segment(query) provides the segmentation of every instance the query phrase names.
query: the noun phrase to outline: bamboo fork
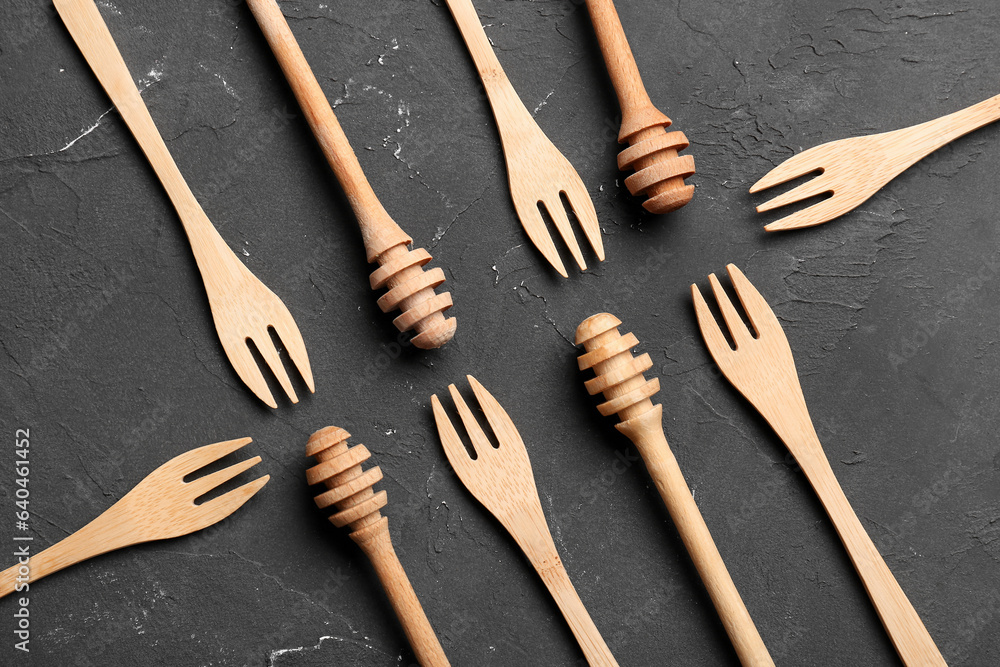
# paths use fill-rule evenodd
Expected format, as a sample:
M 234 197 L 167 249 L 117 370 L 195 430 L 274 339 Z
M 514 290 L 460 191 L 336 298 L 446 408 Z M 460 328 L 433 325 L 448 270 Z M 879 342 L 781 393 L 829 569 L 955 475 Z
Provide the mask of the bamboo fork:
M 261 458 L 257 456 L 185 483 L 185 478 L 251 442 L 250 437 L 208 445 L 191 450 L 164 463 L 142 480 L 128 493 L 93 521 L 54 545 L 20 563 L 0 572 L 0 598 L 15 591 L 28 590 L 27 586 L 48 575 L 80 562 L 108 552 L 145 542 L 183 536 L 215 524 L 232 514 L 268 482 L 269 474 L 200 504 L 195 501 L 260 462 Z
M 713 293 L 736 348 L 730 346 L 696 285 L 691 288 L 698 323 L 707 348 L 724 375 L 764 417 L 790 450 L 816 492 L 844 545 L 899 655 L 907 667 L 942 666 L 946 663 L 920 618 L 862 526 L 834 475 L 811 421 L 798 378 L 791 349 L 778 321 L 764 299 L 737 267 L 729 263 L 727 269 L 735 290 L 752 327 L 750 332 L 714 274 L 709 275 Z
M 401 332 L 416 331 L 411 343 L 421 349 L 439 348 L 453 337 L 458 322 L 454 317 L 446 319 L 442 312 L 452 307 L 451 293 L 436 294 L 435 289 L 445 281 L 444 271 L 439 267 L 426 272 L 422 267 L 433 259 L 424 248 L 407 250 L 412 240 L 387 213 L 368 182 L 346 136 L 275 0 L 248 0 L 248 4 L 279 63 L 296 97 L 323 152 L 346 194 L 360 226 L 369 264 L 376 261 L 380 267 L 370 275 L 370 283 L 373 290 L 389 288 L 377 301 L 383 312 L 403 311 L 393 322 Z
M 587 267 L 571 226 L 562 199 L 570 206 L 599 261 L 603 261 L 605 256 L 596 212 L 588 192 L 577 172 L 541 130 L 516 93 L 494 52 L 471 0 L 446 0 L 479 73 L 497 124 L 504 152 L 511 195 L 519 218 L 530 240 L 556 270 L 564 277 L 568 275 L 541 215 L 541 208 L 545 209 L 581 270 Z
M 305 346 L 298 328 L 282 301 L 257 279 L 235 255 L 206 216 L 177 167 L 156 128 L 114 41 L 93 0 L 54 0 L 55 7 L 81 52 L 141 147 L 168 194 L 183 224 L 205 286 L 218 335 L 228 358 L 242 381 L 264 402 L 272 408 L 278 407 L 265 380 L 253 357 L 247 342 L 252 342 L 292 402 L 298 400 L 269 332 L 273 330 L 278 336 L 311 392 L 316 391 Z
M 760 213 L 795 203 L 814 196 L 833 193 L 831 197 L 764 226 L 768 232 L 810 227 L 827 222 L 847 213 L 866 201 L 886 184 L 919 160 L 954 140 L 987 124 L 1000 120 L 1000 94 L 967 108 L 924 123 L 890 132 L 829 142 L 812 148 L 787 160 L 772 170 L 750 188 L 751 194 L 815 172 L 821 172 L 818 176 L 756 207 Z
M 383 478 L 378 466 L 365 470 L 360 465 L 371 456 L 365 445 L 348 446 L 347 439 L 351 436 L 345 430 L 330 426 L 315 432 L 308 441 L 306 455 L 315 457 L 319 463 L 306 471 L 307 481 L 310 485 L 323 483 L 327 490 L 316 496 L 315 503 L 322 509 L 334 506 L 338 512 L 328 518 L 337 528 L 350 527 L 352 539 L 358 544 L 372 563 L 411 646 L 422 667 L 448 667 L 449 663 L 392 545 L 387 520 L 379 511 L 387 505 L 387 491 L 373 492 L 373 485 Z
M 678 156 L 678 152 L 690 145 L 683 131 L 665 132 L 665 128 L 673 123 L 667 116 L 654 107 L 646 91 L 615 7 L 613 0 L 586 0 L 594 29 L 622 111 L 622 123 L 618 138 L 619 143 L 627 143 L 631 146 L 619 153 L 618 164 L 620 170 L 636 170 L 625 179 L 625 185 L 634 196 L 646 195 L 648 199 L 642 205 L 650 212 L 662 214 L 681 208 L 693 198 L 694 186 L 686 184 L 684 179 L 695 174 L 694 158 L 690 155 Z
M 515 540 L 534 567 L 558 605 L 578 642 L 589 664 L 594 667 L 617 667 L 617 663 L 593 622 L 571 582 L 555 546 L 542 509 L 525 445 L 511 419 L 496 400 L 476 379 L 469 375 L 468 380 L 498 443 L 498 448 L 493 447 L 454 384 L 449 385 L 449 391 L 475 450 L 476 458 L 471 458 L 437 396 L 432 395 L 432 404 L 439 435 L 447 457 L 460 480 L 478 501 L 498 519 Z
M 606 401 L 597 407 L 602 416 L 618 415 L 620 422 L 615 426 L 637 447 L 712 600 L 742 664 L 747 667 L 773 667 L 773 662 L 736 588 L 664 435 L 662 423 L 662 404 L 653 405 L 650 399 L 659 389 L 659 379 L 645 380 L 644 373 L 654 365 L 648 353 L 636 358 L 629 351 L 639 343 L 633 332 L 623 336 L 617 331 L 622 322 L 612 314 L 602 313 L 585 319 L 576 330 L 576 344 L 583 344 L 586 352 L 577 359 L 580 370 L 593 369 L 596 376 L 584 383 L 591 396 L 602 392 Z

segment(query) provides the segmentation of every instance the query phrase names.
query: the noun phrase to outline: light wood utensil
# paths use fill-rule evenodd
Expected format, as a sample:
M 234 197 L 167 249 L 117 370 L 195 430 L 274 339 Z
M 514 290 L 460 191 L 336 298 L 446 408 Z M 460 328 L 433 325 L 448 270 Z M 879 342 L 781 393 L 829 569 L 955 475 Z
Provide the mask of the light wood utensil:
M 449 384 L 449 391 L 476 453 L 476 459 L 471 458 L 437 396 L 431 396 L 434 416 L 445 453 L 456 474 L 473 496 L 494 515 L 513 537 L 534 567 L 558 605 L 591 666 L 617 667 L 617 663 L 589 615 L 570 580 L 553 541 L 542 509 L 525 445 L 511 419 L 497 401 L 476 379 L 469 375 L 468 380 L 498 444 L 494 448 L 455 386 Z
M 735 346 L 731 347 L 696 285 L 691 288 L 698 323 L 707 348 L 724 375 L 764 417 L 788 447 L 816 492 L 844 545 L 899 655 L 908 667 L 941 666 L 946 664 L 929 633 L 859 521 L 837 480 L 824 453 L 808 412 L 789 344 L 777 319 L 764 299 L 737 267 L 729 263 L 727 269 L 735 291 L 753 329 L 753 334 L 746 326 L 715 275 L 709 276 L 714 296 Z
M 530 240 L 556 270 L 564 277 L 568 275 L 541 215 L 542 207 L 546 211 L 581 269 L 586 269 L 586 264 L 568 218 L 563 199 L 573 211 L 598 260 L 603 262 L 605 255 L 596 212 L 588 192 L 577 172 L 541 130 L 518 96 L 503 69 L 482 26 L 471 0 L 446 0 L 479 73 L 492 108 L 502 142 L 512 199 L 519 218 Z
M 924 123 L 890 132 L 829 142 L 809 149 L 785 161 L 772 170 L 750 188 L 752 194 L 815 172 L 821 174 L 755 208 L 760 213 L 795 203 L 814 196 L 828 194 L 832 196 L 765 226 L 766 231 L 780 231 L 814 226 L 827 222 L 847 213 L 866 201 L 886 184 L 919 160 L 961 136 L 1000 119 L 1000 94 L 962 110 Z
M 195 504 L 197 500 L 261 461 L 257 456 L 187 482 L 185 478 L 251 442 L 250 437 L 199 447 L 173 458 L 156 469 L 96 519 L 56 544 L 29 558 L 27 563 L 15 565 L 0 573 L 0 597 L 7 595 L 50 574 L 99 555 L 140 543 L 183 536 L 213 525 L 231 515 L 268 482 L 269 474 L 200 504 Z
M 618 415 L 620 421 L 615 427 L 635 444 L 705 585 L 742 664 L 747 667 L 773 667 L 773 662 L 733 582 L 665 437 L 662 424 L 662 404 L 653 405 L 650 399 L 659 389 L 658 377 L 647 381 L 643 374 L 654 365 L 648 353 L 636 358 L 629 351 L 640 343 L 632 332 L 622 336 L 619 332 L 620 320 L 611 314 L 601 313 L 586 319 L 577 329 L 575 343 L 584 345 L 586 352 L 578 358 L 580 370 L 594 369 L 596 376 L 584 384 L 591 395 L 602 393 L 606 401 L 597 407 L 602 416 Z
M 373 486 L 383 478 L 379 466 L 363 470 L 361 464 L 370 458 L 370 453 L 363 444 L 348 446 L 347 439 L 351 436 L 345 430 L 330 426 L 315 432 L 308 441 L 306 455 L 315 457 L 319 463 L 306 471 L 307 480 L 310 485 L 323 483 L 327 490 L 317 496 L 314 501 L 322 509 L 334 506 L 337 512 L 328 518 L 338 528 L 349 527 L 350 536 L 361 548 L 372 563 L 413 650 L 422 667 L 447 667 L 449 663 L 392 545 L 388 527 L 388 518 L 381 515 L 380 510 L 387 505 L 387 491 L 373 492 Z
M 228 357 L 241 380 L 264 402 L 273 408 L 278 407 L 247 343 L 252 342 L 292 402 L 298 400 L 269 332 L 273 330 L 280 339 L 311 393 L 316 390 L 305 346 L 298 328 L 282 301 L 252 274 L 227 245 L 205 214 L 181 174 L 156 128 L 121 55 L 93 0 L 54 0 L 55 7 L 81 52 L 141 147 L 168 194 L 183 224 L 205 286 L 218 335 Z
M 347 196 L 360 226 L 369 264 L 376 261 L 380 267 L 370 275 L 372 290 L 389 289 L 377 302 L 383 312 L 402 311 L 393 322 L 401 332 L 416 331 L 411 343 L 421 349 L 439 348 L 453 337 L 458 323 L 454 317 L 446 319 L 442 312 L 452 307 L 451 293 L 436 294 L 435 289 L 445 281 L 444 271 L 439 267 L 425 272 L 423 268 L 433 258 L 424 248 L 407 249 L 413 241 L 386 212 L 365 176 L 354 152 L 334 112 L 316 79 L 275 0 L 248 0 L 248 4 L 279 63 L 325 156 Z
M 586 0 L 594 29 L 622 111 L 622 121 L 618 141 L 630 145 L 618 155 L 618 169 L 637 172 L 625 178 L 625 185 L 633 195 L 648 197 L 642 206 L 650 212 L 661 214 L 681 208 L 692 199 L 695 187 L 683 181 L 695 173 L 694 158 L 690 155 L 679 156 L 678 152 L 688 147 L 689 143 L 683 132 L 664 130 L 673 123 L 667 116 L 654 107 L 645 88 L 616 10 L 613 0 Z

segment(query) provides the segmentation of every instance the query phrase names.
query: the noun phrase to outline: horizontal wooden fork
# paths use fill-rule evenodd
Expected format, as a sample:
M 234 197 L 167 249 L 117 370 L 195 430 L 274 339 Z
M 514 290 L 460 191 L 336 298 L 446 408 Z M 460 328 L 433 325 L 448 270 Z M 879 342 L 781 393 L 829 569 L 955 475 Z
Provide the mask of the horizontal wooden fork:
M 832 470 L 811 421 L 796 370 L 790 346 L 777 319 L 762 296 L 736 266 L 729 264 L 727 269 L 735 291 L 753 329 L 749 330 L 714 274 L 709 276 L 713 293 L 735 347 L 727 341 L 697 286 L 691 287 L 698 323 L 707 348 L 723 374 L 763 416 L 786 444 L 817 494 L 843 543 L 890 638 L 907 667 L 938 667 L 946 664 L 926 628 L 859 521 Z
M 792 157 L 772 170 L 750 188 L 751 194 L 819 171 L 818 176 L 758 206 L 757 212 L 765 212 L 823 194 L 832 196 L 765 226 L 766 231 L 788 230 L 818 225 L 834 219 L 852 210 L 867 200 L 881 188 L 917 161 L 946 144 L 984 125 L 1000 120 L 1000 94 L 960 111 L 914 126 L 876 135 L 842 139 L 817 146 Z
M 174 458 L 154 470 L 122 498 L 93 521 L 54 545 L 21 563 L 0 573 L 0 598 L 10 593 L 20 585 L 32 583 L 48 575 L 85 560 L 121 548 L 145 542 L 182 536 L 210 526 L 229 516 L 245 503 L 269 481 L 268 474 L 200 504 L 196 501 L 260 462 L 261 458 L 256 456 L 187 482 L 185 478 L 251 442 L 249 437 L 196 448 Z
M 525 445 L 509 416 L 492 395 L 470 374 L 468 380 L 498 444 L 494 448 L 454 384 L 449 385 L 449 391 L 477 455 L 472 459 L 437 396 L 432 395 L 432 405 L 439 434 L 447 457 L 460 480 L 478 501 L 495 516 L 513 537 L 534 567 L 557 603 L 591 666 L 617 667 L 617 663 L 589 615 L 571 582 L 555 546 L 542 509 Z

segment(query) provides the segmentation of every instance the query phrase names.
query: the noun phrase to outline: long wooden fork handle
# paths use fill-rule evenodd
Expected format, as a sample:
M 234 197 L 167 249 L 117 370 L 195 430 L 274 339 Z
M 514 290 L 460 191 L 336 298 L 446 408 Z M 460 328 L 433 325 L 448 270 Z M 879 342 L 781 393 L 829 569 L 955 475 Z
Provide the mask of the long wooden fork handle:
M 97 7 L 92 0 L 54 0 L 53 4 L 81 52 L 142 149 L 167 192 L 183 223 L 201 267 L 204 258 L 199 255 L 202 241 L 225 244 L 205 215 L 179 170 L 157 130 L 126 65 Z
M 134 541 L 122 538 L 129 535 L 126 518 L 111 513 L 115 507 L 112 507 L 89 524 L 42 551 L 29 557 L 27 563 L 19 563 L 0 572 L 0 598 L 16 591 L 19 586 L 24 583 L 32 584 L 42 578 L 83 561 L 128 545 Z M 18 546 L 33 543 L 24 541 L 14 543 Z
M 824 455 L 811 460 L 800 460 L 799 463 L 823 504 L 854 565 L 877 612 L 899 655 L 907 667 L 946 667 L 946 663 L 920 618 L 858 519 Z
M 412 648 L 419 662 L 422 667 L 449 667 L 449 662 L 437 637 L 395 552 L 387 529 L 384 523 L 352 533 L 352 537 L 364 551 L 371 561 Z
M 743 667 L 773 667 L 774 663 L 730 575 L 663 433 L 662 426 L 662 407 L 657 405 L 654 409 L 627 421 L 619 423 L 616 427 L 634 442 L 670 514 L 676 528 L 706 588 Z
M 557 554 L 542 566 L 535 564 L 537 571 L 556 602 L 575 637 L 590 667 L 618 667 L 618 664 L 583 604 Z
M 900 139 L 904 139 L 911 143 L 911 149 L 914 154 L 914 162 L 956 139 L 986 125 L 1000 120 L 1000 94 L 966 108 L 939 118 L 899 131 L 904 135 Z
M 533 122 L 529 113 L 518 96 L 503 69 L 483 28 L 475 8 L 471 0 L 445 0 L 472 57 L 491 105 L 502 139 L 509 129 L 511 119 L 529 123 Z
M 369 262 L 386 250 L 399 244 L 408 244 L 412 241 L 385 211 L 364 174 L 360 164 L 336 116 L 275 0 L 248 0 L 248 4 L 282 69 L 327 160 L 345 192 L 362 229 Z

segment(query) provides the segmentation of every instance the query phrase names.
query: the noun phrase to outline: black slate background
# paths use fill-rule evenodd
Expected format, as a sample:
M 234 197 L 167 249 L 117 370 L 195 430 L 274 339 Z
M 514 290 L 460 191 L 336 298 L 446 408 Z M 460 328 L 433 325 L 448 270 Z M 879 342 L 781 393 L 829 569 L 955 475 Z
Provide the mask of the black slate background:
M 0 601 L 0 663 L 7 665 L 410 665 L 414 659 L 369 566 L 355 546 L 314 508 L 304 478 L 306 438 L 325 424 L 342 425 L 368 446 L 384 472 L 392 539 L 453 665 L 570 665 L 581 656 L 555 606 L 512 541 L 449 473 L 433 427 L 428 398 L 472 372 L 502 401 L 528 444 L 542 501 L 571 578 L 621 665 L 738 663 L 644 468 L 614 463 L 630 457 L 629 443 L 598 415 L 575 367 L 574 329 L 588 314 L 611 309 L 654 358 L 669 439 L 741 593 L 778 665 L 885 665 L 899 662 L 822 508 L 770 429 L 714 371 L 694 324 L 687 286 L 735 261 L 772 303 L 793 347 L 814 421 L 845 492 L 951 665 L 987 666 L 1000 663 L 1000 447 L 997 443 L 1000 305 L 997 223 L 1000 127 L 981 129 L 921 162 L 852 214 L 819 228 L 774 236 L 764 233 L 748 185 L 796 151 L 828 140 L 902 127 L 949 113 L 997 93 L 999 5 L 967 1 L 619 1 L 619 10 L 652 99 L 690 137 L 698 168 L 696 200 L 668 218 L 649 216 L 624 190 L 614 163 L 618 109 L 581 2 L 477 0 L 479 14 L 516 89 L 555 144 L 569 156 L 591 191 L 604 231 L 608 261 L 563 281 L 529 245 L 513 213 L 495 127 L 469 57 L 442 2 L 282 2 L 284 11 L 386 208 L 446 272 L 460 326 L 456 338 L 438 352 L 399 347 L 389 318 L 377 310 L 356 225 L 248 9 L 235 1 L 100 3 L 102 12 L 182 172 L 228 243 L 291 310 L 308 345 L 318 392 L 272 412 L 245 390 L 222 353 L 187 241 L 160 184 L 50 6 L 34 1 L 6 0 L 0 8 L 0 197 L 3 318 L 0 322 L 0 537 L 6 565 L 14 533 L 14 431 L 31 428 L 31 532 L 36 549 L 55 543 L 103 511 L 160 463 L 197 445 L 248 435 L 273 480 L 247 507 L 204 533 L 112 553 L 31 586 L 31 654 L 13 651 L 14 599 Z

